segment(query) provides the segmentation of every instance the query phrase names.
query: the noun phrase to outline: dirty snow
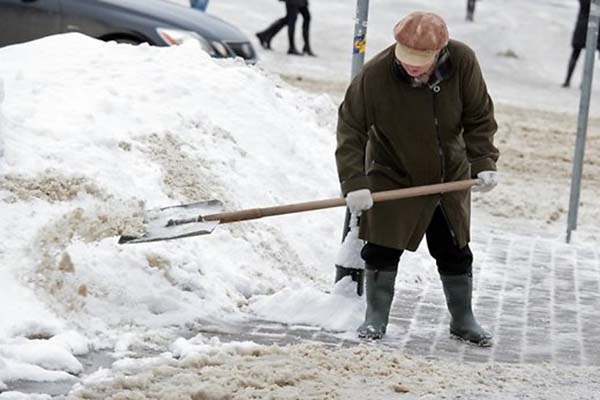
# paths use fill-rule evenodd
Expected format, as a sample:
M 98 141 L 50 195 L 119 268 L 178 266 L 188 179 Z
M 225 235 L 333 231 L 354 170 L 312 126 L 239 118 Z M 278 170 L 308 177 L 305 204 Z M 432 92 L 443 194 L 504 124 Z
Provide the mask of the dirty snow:
M 125 359 L 114 364 L 112 371 L 101 371 L 85 379 L 84 385 L 77 385 L 71 394 L 72 398 L 99 399 L 142 398 L 155 399 L 173 398 L 207 400 L 250 399 L 387 399 L 499 399 L 533 398 L 523 394 L 534 392 L 540 399 L 557 400 L 566 398 L 593 399 L 592 394 L 600 389 L 600 379 L 595 375 L 596 367 L 574 369 L 559 366 L 529 365 L 472 364 L 459 366 L 448 360 L 427 360 L 366 345 L 334 350 L 321 345 L 307 344 L 286 347 L 266 346 L 237 342 L 224 344 L 216 340 L 198 336 L 188 340 L 174 343 L 172 352 L 144 361 Z

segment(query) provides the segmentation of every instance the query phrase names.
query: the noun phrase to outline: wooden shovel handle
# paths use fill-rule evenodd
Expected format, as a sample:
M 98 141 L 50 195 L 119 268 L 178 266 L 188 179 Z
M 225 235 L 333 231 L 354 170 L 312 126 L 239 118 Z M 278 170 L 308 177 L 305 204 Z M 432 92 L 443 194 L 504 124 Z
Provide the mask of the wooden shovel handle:
M 220 221 L 220 223 L 227 223 L 247 220 L 258 219 L 263 217 L 289 214 L 307 211 L 337 207 L 346 205 L 345 198 L 334 198 L 322 200 L 314 201 L 277 206 L 262 208 L 258 208 L 200 216 L 199 221 Z M 380 202 L 449 192 L 466 190 L 480 182 L 478 179 L 466 180 L 414 187 L 373 193 L 372 196 L 374 202 Z

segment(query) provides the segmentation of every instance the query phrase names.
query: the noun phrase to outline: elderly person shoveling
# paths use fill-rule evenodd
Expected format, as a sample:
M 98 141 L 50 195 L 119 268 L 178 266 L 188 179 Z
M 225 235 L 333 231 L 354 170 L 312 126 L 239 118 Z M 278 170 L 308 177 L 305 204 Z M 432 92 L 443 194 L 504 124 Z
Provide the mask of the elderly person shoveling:
M 468 244 L 470 240 L 470 190 L 465 190 L 385 202 L 373 202 L 372 193 L 386 190 L 478 178 L 481 183 L 472 190 L 489 191 L 496 185 L 496 163 L 499 153 L 493 142 L 497 126 L 494 116 L 493 105 L 474 52 L 467 45 L 455 40 L 450 40 L 446 24 L 440 16 L 425 12 L 414 12 L 402 19 L 394 28 L 395 43 L 374 57 L 352 82 L 339 109 L 336 158 L 340 183 L 351 213 L 361 214 L 359 237 L 366 242 L 360 252 L 365 264 L 365 278 L 367 309 L 364 322 L 358 329 L 359 338 L 380 339 L 386 332 L 400 257 L 405 250 L 415 251 L 425 235 L 430 254 L 436 261 L 451 317 L 450 331 L 453 336 L 481 346 L 491 346 L 491 336 L 477 323 L 471 308 L 473 256 Z

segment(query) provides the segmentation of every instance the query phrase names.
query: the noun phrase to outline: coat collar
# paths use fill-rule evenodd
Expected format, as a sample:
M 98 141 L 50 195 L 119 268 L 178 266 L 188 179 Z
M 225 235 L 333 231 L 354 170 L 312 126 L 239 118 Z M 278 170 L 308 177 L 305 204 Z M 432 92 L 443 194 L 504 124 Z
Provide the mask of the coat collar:
M 442 49 L 438 58 L 436 66 L 432 73 L 426 86 L 433 90 L 443 81 L 449 78 L 453 71 L 453 63 L 447 46 L 443 49 Z M 397 60 L 392 52 L 394 75 L 403 81 L 410 84 L 413 87 L 421 87 L 426 85 L 421 82 L 416 80 L 406 72 L 399 61 Z

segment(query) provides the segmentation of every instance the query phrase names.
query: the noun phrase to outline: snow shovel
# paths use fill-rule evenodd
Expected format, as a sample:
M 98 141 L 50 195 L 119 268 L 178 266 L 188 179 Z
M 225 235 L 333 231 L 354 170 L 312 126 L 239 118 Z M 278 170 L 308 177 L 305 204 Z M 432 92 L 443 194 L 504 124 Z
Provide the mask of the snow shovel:
M 124 235 L 120 237 L 118 244 L 140 243 L 169 240 L 194 236 L 209 234 L 220 224 L 257 219 L 264 217 L 288 214 L 343 206 L 347 204 L 344 198 L 332 198 L 323 200 L 261 208 L 256 208 L 230 212 L 222 212 L 222 203 L 218 200 L 213 200 L 156 209 L 146 211 L 144 221 L 144 232 L 138 236 Z M 466 190 L 479 183 L 478 179 L 467 180 L 377 192 L 372 194 L 373 202 L 380 202 L 449 192 Z

